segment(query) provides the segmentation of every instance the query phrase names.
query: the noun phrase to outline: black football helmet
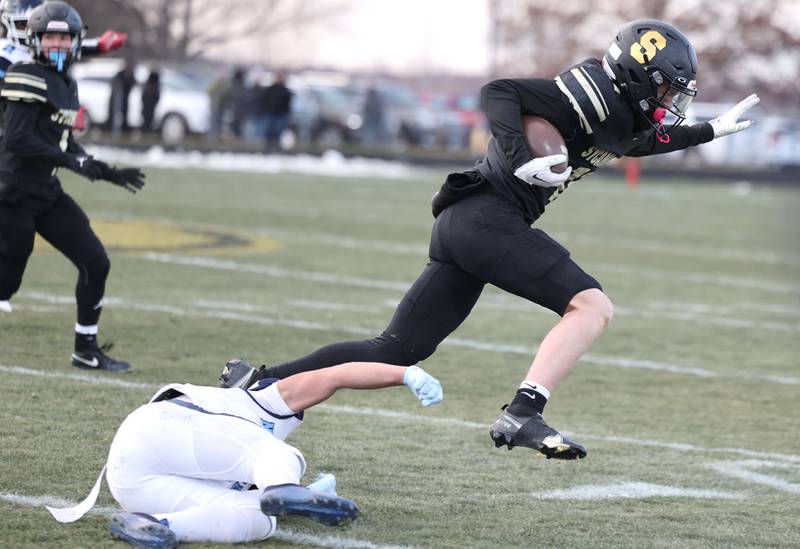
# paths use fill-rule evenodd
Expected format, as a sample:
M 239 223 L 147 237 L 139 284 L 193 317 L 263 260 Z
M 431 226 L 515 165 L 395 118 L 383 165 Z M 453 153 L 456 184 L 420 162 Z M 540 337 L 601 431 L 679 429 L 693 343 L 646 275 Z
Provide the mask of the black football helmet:
M 39 63 L 56 68 L 60 72 L 64 71 L 74 62 L 80 58 L 84 29 L 80 15 L 74 8 L 65 2 L 58 0 L 51 0 L 40 5 L 30 12 L 27 26 L 28 42 L 35 60 Z M 61 51 L 50 51 L 47 55 L 43 52 L 41 42 L 42 36 L 46 33 L 65 33 L 70 35 L 71 43 L 68 49 Z
M 686 37 L 672 25 L 658 20 L 638 20 L 626 24 L 618 32 L 615 39 L 604 56 L 603 63 L 611 71 L 622 94 L 627 100 L 634 112 L 638 113 L 663 137 L 674 127 L 682 123 L 686 117 L 686 110 L 696 94 L 697 57 L 694 48 Z M 674 120 L 666 129 L 662 121 L 667 112 L 675 116 Z
M 42 4 L 45 0 L 0 0 L 0 24 L 2 27 L 3 36 L 7 38 L 15 44 L 25 46 L 27 45 L 27 24 L 30 13 L 32 10 Z

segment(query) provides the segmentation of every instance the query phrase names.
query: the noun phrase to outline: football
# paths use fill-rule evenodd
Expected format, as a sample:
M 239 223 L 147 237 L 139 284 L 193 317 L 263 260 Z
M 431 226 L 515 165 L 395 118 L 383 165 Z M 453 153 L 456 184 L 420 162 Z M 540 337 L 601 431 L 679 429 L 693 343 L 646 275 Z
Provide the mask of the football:
M 556 128 L 549 122 L 543 118 L 534 116 L 523 116 L 522 121 L 523 129 L 530 152 L 535 158 L 557 154 L 563 154 L 568 156 L 568 152 L 564 139 Z M 568 168 L 568 159 L 563 163 L 552 166 L 551 170 L 556 173 L 561 173 Z

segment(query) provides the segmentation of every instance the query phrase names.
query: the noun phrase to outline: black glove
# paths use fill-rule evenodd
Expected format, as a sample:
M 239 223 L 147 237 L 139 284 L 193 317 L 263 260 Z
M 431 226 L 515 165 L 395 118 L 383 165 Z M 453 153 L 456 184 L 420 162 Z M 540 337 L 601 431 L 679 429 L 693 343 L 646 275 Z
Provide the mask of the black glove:
M 124 188 L 134 194 L 145 186 L 145 174 L 138 168 L 114 168 L 108 167 L 109 171 L 107 178 L 105 175 L 101 178 Z
M 66 167 L 71 170 L 85 177 L 91 181 L 103 178 L 105 170 L 109 168 L 107 164 L 96 160 L 90 155 L 83 155 L 79 156 L 66 154 Z

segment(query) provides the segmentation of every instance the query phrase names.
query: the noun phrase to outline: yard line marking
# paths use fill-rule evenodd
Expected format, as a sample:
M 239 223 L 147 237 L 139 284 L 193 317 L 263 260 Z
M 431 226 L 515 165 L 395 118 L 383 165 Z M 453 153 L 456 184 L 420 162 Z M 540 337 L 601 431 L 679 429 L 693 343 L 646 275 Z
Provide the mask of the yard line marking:
M 253 235 L 297 242 L 307 242 L 323 244 L 330 247 L 358 250 L 370 250 L 400 255 L 426 257 L 428 252 L 428 243 L 422 241 L 418 243 L 358 238 L 324 233 L 289 231 L 283 229 L 267 227 L 246 227 L 215 223 L 211 224 L 182 221 L 177 223 L 174 219 L 131 215 L 108 211 L 96 211 L 95 214 L 105 219 L 164 223 L 179 227 L 201 230 L 234 231 L 251 233 Z M 594 246 L 600 244 L 606 247 L 717 259 L 761 263 L 772 265 L 785 265 L 800 266 L 800 258 L 779 251 L 745 250 L 738 248 L 701 248 L 675 245 L 654 240 L 633 239 L 616 236 L 612 238 L 598 238 L 590 235 L 559 231 L 549 231 L 550 235 L 568 245 L 575 243 Z M 431 224 L 425 223 L 424 228 L 429 228 Z
M 407 290 L 409 283 L 386 281 L 357 277 L 341 276 L 329 273 L 295 270 L 256 264 L 250 264 L 228 260 L 222 260 L 199 256 L 193 257 L 149 252 L 140 256 L 149 261 L 180 265 L 257 274 L 278 278 L 296 279 L 331 284 L 344 285 L 364 288 L 403 291 Z
M 14 493 L 0 493 L 0 500 L 8 502 L 13 504 L 31 507 L 42 507 L 46 506 L 59 507 L 69 507 L 73 506 L 77 503 L 64 498 L 51 495 L 37 496 L 30 496 Z M 109 515 L 121 511 L 121 509 L 112 507 L 94 507 L 88 512 L 92 514 Z
M 726 447 L 718 448 L 703 447 L 692 444 L 660 441 L 627 437 L 574 433 L 566 432 L 566 434 L 582 439 L 599 441 L 608 443 L 660 448 L 682 452 L 733 454 L 745 457 L 788 462 L 800 464 L 800 455 L 783 454 L 755 451 L 747 449 Z M 431 416 L 378 408 L 337 405 L 324 403 L 313 407 L 318 411 L 369 416 L 418 422 L 428 425 L 488 430 L 489 423 L 471 421 L 455 418 Z M 0 365 L 0 372 L 14 374 L 90 383 L 101 385 L 114 385 L 115 378 L 55 371 L 47 371 L 15 366 Z M 129 389 L 142 389 L 157 390 L 166 383 L 139 383 L 137 387 L 127 382 L 123 387 Z
M 781 265 L 800 266 L 800 259 L 788 253 L 784 255 L 779 252 L 759 250 L 743 250 L 739 248 L 708 248 L 670 244 L 654 240 L 633 239 L 617 236 L 610 238 L 600 238 L 586 234 L 568 233 L 556 231 L 549 234 L 558 240 L 585 245 L 600 245 L 608 247 L 638 251 L 666 253 L 684 256 L 769 264 L 770 265 Z
M 140 382 L 126 381 L 112 377 L 99 377 L 87 374 L 76 373 L 66 374 L 54 371 L 39 370 L 16 366 L 0 365 L 0 372 L 15 374 L 28 375 L 48 378 L 67 379 L 77 381 L 87 382 L 104 385 L 109 385 L 118 387 L 138 389 L 159 389 L 156 385 Z
M 705 273 L 693 272 L 670 271 L 603 263 L 590 263 L 589 269 L 604 272 L 627 275 L 661 281 L 666 280 L 680 280 L 686 282 L 701 284 L 752 289 L 781 294 L 800 294 L 800 285 L 747 277 L 740 277 L 725 275 L 710 275 Z
M 742 460 L 731 462 L 713 462 L 705 464 L 705 466 L 727 476 L 739 479 L 747 483 L 764 485 L 782 491 L 795 494 L 800 494 L 800 484 L 791 482 L 772 476 L 760 473 L 753 472 L 753 469 L 774 468 L 790 469 L 796 471 L 798 466 L 787 463 L 776 463 L 768 461 L 758 460 Z
M 411 549 L 411 546 L 380 545 L 369 541 L 355 539 L 341 538 L 333 536 L 321 536 L 280 528 L 268 539 L 275 539 L 302 545 L 340 549 Z M 18 494 L 0 492 L 0 501 L 5 501 L 17 505 L 32 507 L 43 507 L 47 505 L 58 507 L 68 507 L 75 506 L 75 502 L 59 497 L 50 495 L 38 496 L 29 496 Z M 95 507 L 88 512 L 110 517 L 114 513 L 121 512 L 122 508 L 106 507 Z
M 139 256 L 146 260 L 162 263 L 257 274 L 274 277 L 307 280 L 317 282 L 365 288 L 406 291 L 412 283 L 335 275 L 330 273 L 287 269 L 260 264 L 252 264 L 229 260 L 220 260 L 207 257 L 148 252 Z M 598 263 L 590 265 L 589 269 L 655 280 L 681 281 L 700 284 L 752 289 L 781 294 L 800 294 L 800 285 L 754 278 L 723 275 L 712 275 L 694 272 L 668 271 L 612 264 Z
M 364 327 L 328 324 L 309 320 L 276 318 L 233 311 L 184 308 L 169 305 L 132 302 L 119 298 L 109 297 L 104 299 L 105 304 L 136 310 L 195 317 L 234 320 L 254 324 L 272 326 L 282 326 L 298 329 L 342 333 L 362 337 L 375 335 L 377 331 Z M 768 374 L 739 371 L 731 373 L 726 373 L 699 367 L 690 367 L 648 360 L 625 357 L 608 357 L 586 353 L 578 362 L 633 369 L 643 369 L 675 374 L 706 378 L 752 380 L 787 385 L 800 385 L 800 377 L 775 374 Z M 490 352 L 517 354 L 529 357 L 535 353 L 536 349 L 535 345 L 523 345 L 486 342 L 456 337 L 448 337 L 440 345 L 463 347 Z M 22 292 L 23 297 L 43 300 L 50 303 L 74 303 L 74 299 L 67 296 L 55 296 L 44 292 Z
M 739 500 L 745 499 L 745 495 L 724 491 L 685 488 L 638 482 L 625 482 L 616 484 L 600 485 L 585 485 L 551 491 L 539 494 L 535 493 L 531 494 L 535 499 L 550 500 L 567 500 L 580 501 L 623 498 L 628 499 L 640 499 L 654 497 L 676 497 L 702 499 L 716 499 Z

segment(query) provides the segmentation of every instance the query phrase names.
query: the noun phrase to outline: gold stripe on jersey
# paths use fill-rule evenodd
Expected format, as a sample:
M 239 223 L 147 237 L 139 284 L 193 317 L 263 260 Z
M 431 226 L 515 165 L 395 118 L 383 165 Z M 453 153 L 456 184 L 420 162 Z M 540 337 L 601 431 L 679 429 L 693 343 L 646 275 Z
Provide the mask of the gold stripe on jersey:
M 10 100 L 21 100 L 31 102 L 38 101 L 46 103 L 48 97 L 27 91 L 9 89 L 7 88 L 0 91 L 0 97 L 6 98 Z
M 578 102 L 564 83 L 560 76 L 556 76 L 555 81 L 559 89 L 566 95 L 577 114 L 578 114 L 580 122 L 587 134 L 592 134 L 593 131 L 589 123 Z
M 600 122 L 604 121 L 606 118 L 606 113 L 601 102 L 602 97 L 597 93 L 581 71 L 574 67 L 570 72 L 571 72 L 586 94 L 596 111 Z
M 604 111 L 607 117 L 610 113 L 608 106 L 605 99 L 596 82 L 589 74 L 587 70 L 583 67 L 579 67 L 579 69 L 591 86 L 599 98 L 602 103 Z
M 7 84 L 19 84 L 37 88 L 43 90 L 47 90 L 47 83 L 42 79 L 40 79 L 19 73 L 12 73 L 5 76 L 4 81 Z

